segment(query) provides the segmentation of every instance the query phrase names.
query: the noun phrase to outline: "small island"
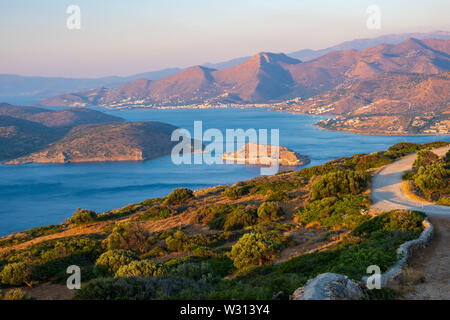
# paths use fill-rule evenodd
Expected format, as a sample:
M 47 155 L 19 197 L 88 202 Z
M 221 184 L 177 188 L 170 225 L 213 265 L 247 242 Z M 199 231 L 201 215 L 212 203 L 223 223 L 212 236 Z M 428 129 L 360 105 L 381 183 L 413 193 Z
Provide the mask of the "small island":
M 271 158 L 272 150 L 277 150 L 274 148 L 278 148 L 279 157 L 278 162 L 280 166 L 302 166 L 308 164 L 310 160 L 309 156 L 302 155 L 286 148 L 287 147 L 259 144 L 250 142 L 237 151 L 223 154 L 223 160 L 246 164 L 250 164 L 264 166 L 269 166 L 273 163 L 274 159 Z M 265 147 L 267 151 L 263 151 Z

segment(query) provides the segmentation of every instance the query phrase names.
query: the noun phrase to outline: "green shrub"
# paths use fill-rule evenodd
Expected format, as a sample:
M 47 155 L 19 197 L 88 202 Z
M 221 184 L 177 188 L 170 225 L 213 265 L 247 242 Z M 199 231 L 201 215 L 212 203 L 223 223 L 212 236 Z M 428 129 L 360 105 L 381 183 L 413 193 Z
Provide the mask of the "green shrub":
M 434 153 L 430 151 L 426 150 L 422 150 L 417 153 L 417 157 L 413 164 L 413 168 L 418 168 L 422 166 L 427 166 L 432 164 L 438 161 L 439 157 Z
M 194 197 L 193 192 L 192 190 L 185 188 L 178 188 L 171 192 L 167 197 L 166 197 L 164 202 L 169 205 L 171 205 L 182 204 L 188 200 Z
M 224 195 L 230 199 L 237 199 L 245 195 L 249 194 L 250 190 L 250 186 L 244 186 L 240 187 L 230 187 L 226 189 L 225 188 Z
M 450 194 L 450 185 L 449 181 L 450 175 L 450 168 L 443 164 L 434 164 L 424 167 L 420 167 L 414 179 L 415 185 L 420 188 L 423 193 L 425 197 L 431 200 L 437 200 L 441 195 Z
M 177 265 L 170 270 L 170 275 L 177 277 L 183 277 L 197 281 L 202 279 L 206 281 L 213 282 L 218 280 L 218 276 L 214 273 L 212 268 L 209 263 L 203 262 L 185 262 Z
M 450 206 L 450 197 L 442 197 L 438 200 L 437 204 L 441 205 Z
M 169 217 L 174 213 L 173 210 L 172 210 L 165 206 L 155 206 L 151 208 L 150 208 L 136 218 L 136 220 L 142 221 L 151 220 L 157 220 L 164 219 Z
M 242 205 L 240 205 L 234 208 L 233 208 L 232 212 L 226 215 L 225 220 L 222 228 L 226 231 L 233 230 L 238 230 L 252 225 L 256 223 L 256 214 L 255 210 L 251 208 L 247 208 Z
M 141 260 L 139 261 L 133 261 L 127 265 L 122 266 L 117 270 L 116 275 L 118 277 L 124 277 L 137 276 L 149 278 L 165 275 L 167 272 L 167 268 L 164 266 L 166 265 L 154 263 L 148 260 Z
M 275 201 L 273 202 L 287 201 L 291 198 L 290 197 L 285 191 L 283 191 L 279 190 L 281 191 L 276 191 L 272 193 L 270 193 L 268 197 L 267 196 L 266 201 Z
M 71 224 L 76 225 L 81 225 L 89 223 L 94 222 L 97 217 L 97 213 L 91 210 L 83 209 L 78 208 L 74 215 L 67 221 Z
M 145 200 L 139 203 L 142 205 L 145 206 L 151 206 L 162 203 L 164 200 L 164 198 L 153 198 Z
M 319 223 L 322 227 L 329 228 L 348 228 L 352 229 L 369 219 L 367 215 L 362 214 L 362 211 L 368 207 L 369 203 L 368 199 L 366 197 L 359 195 L 347 195 L 341 198 L 330 197 L 315 201 L 300 209 L 296 212 L 295 220 L 305 225 L 312 223 Z
M 350 171 L 338 171 L 336 172 L 332 172 L 325 175 L 320 178 L 313 183 L 311 189 L 311 200 L 321 199 L 320 198 L 336 196 L 340 197 L 346 194 L 352 194 L 354 195 L 359 194 L 364 191 L 367 186 L 370 179 L 370 176 L 367 174 Z
M 278 202 L 267 202 L 267 201 L 262 203 L 259 207 L 257 211 L 257 214 L 260 219 L 267 220 L 276 220 L 283 216 L 284 215 L 284 211 L 283 210 L 280 206 Z
M 444 159 L 443 159 L 446 164 L 450 164 L 450 150 L 449 150 L 444 157 Z
M 248 268 L 248 267 L 261 265 L 266 262 L 271 260 L 274 255 L 274 247 L 272 242 L 267 239 L 260 233 L 251 232 L 243 235 L 235 245 L 234 244 L 230 253 L 230 257 L 234 262 L 234 266 L 239 269 Z
M 75 293 L 74 300 L 158 300 L 171 298 L 172 299 L 188 299 L 193 295 L 208 291 L 209 287 L 205 282 L 192 280 L 183 278 L 167 277 L 148 278 L 132 277 L 120 277 L 116 278 L 102 278 L 96 279 L 83 286 Z
M 449 142 L 443 141 L 433 141 L 435 142 L 424 143 L 421 148 L 422 149 L 431 149 L 444 147 L 450 144 Z
M 137 255 L 130 251 L 122 250 L 109 250 L 102 254 L 97 260 L 95 264 L 95 269 L 97 273 L 102 274 L 113 274 L 118 271 L 120 267 L 125 266 L 138 259 Z
M 389 147 L 387 152 L 385 153 L 387 156 L 391 156 L 395 158 L 403 156 L 409 153 L 411 153 L 421 149 L 421 145 L 414 143 L 402 142 L 400 143 L 394 144 L 393 146 Z
M 173 235 L 166 238 L 165 240 L 167 247 L 169 251 L 178 252 L 184 251 L 185 245 L 188 243 L 189 239 L 188 235 L 183 232 L 179 230 L 173 234 Z
M 129 222 L 127 223 L 122 223 L 115 225 L 112 232 L 104 242 L 104 247 L 108 250 L 120 249 L 133 251 L 137 253 L 143 253 L 147 251 L 156 241 L 146 230 L 141 228 L 138 224 Z
M 26 264 L 22 262 L 17 262 L 6 265 L 0 273 L 1 282 L 6 285 L 19 286 L 24 284 L 28 284 L 31 278 L 32 271 L 30 267 Z
M 198 209 L 197 209 L 195 217 L 195 222 L 204 224 L 208 224 L 212 221 L 219 216 L 223 216 L 229 213 L 233 210 L 233 206 L 229 205 L 217 205 L 215 206 L 203 206 Z
M 3 298 L 5 300 L 35 300 L 35 297 L 29 295 L 24 292 L 23 291 L 23 290 L 19 288 L 14 288 L 16 289 L 11 289 L 7 291 Z

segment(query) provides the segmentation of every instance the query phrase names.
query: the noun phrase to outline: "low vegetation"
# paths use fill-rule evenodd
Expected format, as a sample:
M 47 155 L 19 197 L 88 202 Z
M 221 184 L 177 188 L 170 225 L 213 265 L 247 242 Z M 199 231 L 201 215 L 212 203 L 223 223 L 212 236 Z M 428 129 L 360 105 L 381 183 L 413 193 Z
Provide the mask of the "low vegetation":
M 423 214 L 396 210 L 373 217 L 368 212 L 369 203 L 368 189 L 373 169 L 390 162 L 400 155 L 423 148 L 414 144 L 405 143 L 391 147 L 388 151 L 337 159 L 323 165 L 280 174 L 270 177 L 261 177 L 241 182 L 229 187 L 217 187 L 194 192 L 184 188 L 176 189 L 165 198 L 150 199 L 118 209 L 99 214 L 80 208 L 66 224 L 34 229 L 20 233 L 25 235 L 0 239 L 0 269 L 1 289 L 11 290 L 28 284 L 34 286 L 44 282 L 63 283 L 67 278 L 66 270 L 69 265 L 80 265 L 84 284 L 75 294 L 74 299 L 286 299 L 309 279 L 323 272 L 337 272 L 359 281 L 365 274 L 367 266 L 377 264 L 384 272 L 397 261 L 396 250 L 401 243 L 417 237 L 422 230 Z M 447 190 L 442 183 L 448 175 L 448 161 L 444 158 L 417 169 L 411 177 L 418 185 L 432 192 Z M 36 241 L 20 247 L 15 246 L 30 239 Z M 82 233 L 95 226 L 96 234 Z M 439 201 L 444 201 L 449 196 L 443 193 Z M 53 235 L 54 239 L 39 238 L 45 235 Z M 62 234 L 58 238 L 59 233 L 67 230 L 75 232 Z M 13 297 L 24 298 L 20 293 L 14 293 Z

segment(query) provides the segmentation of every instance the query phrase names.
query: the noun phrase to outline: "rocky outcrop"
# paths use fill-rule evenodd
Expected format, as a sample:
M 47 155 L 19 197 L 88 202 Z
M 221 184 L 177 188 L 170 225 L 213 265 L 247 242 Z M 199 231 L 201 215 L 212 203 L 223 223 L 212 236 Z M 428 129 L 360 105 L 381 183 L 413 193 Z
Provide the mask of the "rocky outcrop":
M 309 156 L 301 155 L 285 147 L 269 145 L 257 144 L 250 142 L 236 152 L 226 153 L 223 154 L 223 161 L 230 161 L 245 164 L 249 164 L 266 166 L 270 166 L 276 159 L 276 148 L 278 148 L 278 161 L 280 166 L 301 166 L 310 162 Z
M 368 294 L 366 288 L 362 285 L 351 280 L 346 276 L 333 273 L 324 273 L 317 276 L 316 278 L 308 280 L 305 286 L 297 289 L 291 297 L 291 300 L 358 300 L 368 298 Z

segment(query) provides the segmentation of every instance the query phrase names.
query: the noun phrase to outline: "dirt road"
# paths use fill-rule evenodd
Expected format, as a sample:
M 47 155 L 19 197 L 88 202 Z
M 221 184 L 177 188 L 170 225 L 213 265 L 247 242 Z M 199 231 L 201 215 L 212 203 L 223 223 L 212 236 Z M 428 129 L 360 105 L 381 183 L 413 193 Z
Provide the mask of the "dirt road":
M 373 203 L 372 208 L 378 211 L 389 211 L 395 209 L 401 209 L 416 210 L 424 212 L 430 215 L 442 216 L 446 216 L 450 217 L 450 207 L 431 204 L 427 202 L 424 202 L 408 197 L 405 193 L 402 186 L 402 176 L 403 172 L 411 169 L 413 163 L 417 156 L 416 154 L 411 154 L 393 163 L 386 166 L 374 177 L 372 187 L 372 195 Z M 446 147 L 433 150 L 433 152 L 441 156 L 445 154 L 450 149 L 450 145 Z

